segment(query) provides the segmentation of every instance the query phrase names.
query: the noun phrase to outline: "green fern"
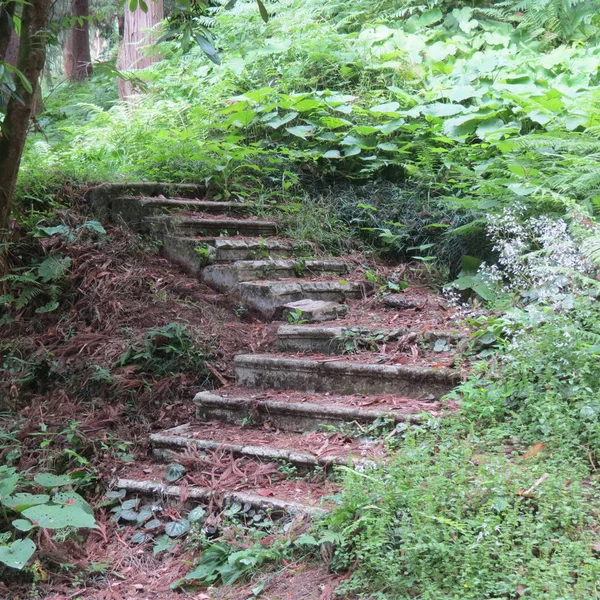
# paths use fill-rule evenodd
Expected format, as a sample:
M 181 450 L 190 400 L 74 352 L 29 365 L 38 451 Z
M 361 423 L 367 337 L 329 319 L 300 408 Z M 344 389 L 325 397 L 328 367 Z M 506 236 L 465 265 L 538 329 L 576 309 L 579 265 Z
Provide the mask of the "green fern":
M 600 235 L 596 235 L 586 239 L 582 245 L 582 252 L 591 260 L 596 264 L 600 265 Z
M 567 41 L 579 36 L 586 38 L 585 28 L 599 12 L 600 4 L 599 0 L 508 0 L 497 4 L 496 6 L 506 10 L 510 13 L 523 13 L 520 17 L 521 21 L 520 26 L 529 30 L 545 31 L 551 36 Z

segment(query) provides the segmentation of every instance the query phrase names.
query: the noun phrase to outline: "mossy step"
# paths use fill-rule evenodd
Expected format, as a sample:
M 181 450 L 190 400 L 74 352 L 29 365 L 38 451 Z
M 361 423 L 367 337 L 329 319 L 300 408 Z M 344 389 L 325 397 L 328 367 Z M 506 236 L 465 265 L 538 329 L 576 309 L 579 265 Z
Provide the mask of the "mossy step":
M 346 263 L 338 261 L 322 260 L 303 260 L 284 259 L 276 260 L 237 261 L 231 264 L 208 266 L 202 270 L 201 277 L 204 282 L 221 291 L 233 290 L 240 282 L 263 280 L 288 279 L 299 277 L 309 277 L 317 275 L 342 275 L 348 273 L 348 267 Z
M 273 236 L 277 234 L 277 223 L 273 221 L 248 219 L 223 218 L 204 218 L 193 216 L 160 215 L 145 218 L 143 228 L 148 231 L 161 234 L 196 236 L 218 236 L 227 235 L 236 236 L 241 235 L 254 237 L 265 236 Z
M 459 373 L 449 369 L 441 368 L 363 363 L 345 360 L 329 361 L 280 357 L 256 354 L 236 356 L 234 360 L 237 386 L 281 389 L 348 394 L 396 394 L 410 398 L 429 398 L 436 399 L 449 392 L 459 381 Z
M 250 207 L 246 204 L 231 202 L 216 202 L 204 200 L 188 199 L 141 197 L 119 197 L 112 205 L 109 217 L 113 221 L 124 222 L 135 230 L 143 232 L 152 230 L 146 218 L 172 214 L 176 216 L 178 211 L 195 212 L 218 215 L 240 215 L 248 213 Z
M 204 198 L 206 194 L 206 186 L 199 184 L 177 184 L 158 182 L 129 182 L 127 183 L 106 183 L 91 188 L 86 195 L 88 201 L 95 215 L 103 219 L 110 219 L 113 210 L 117 210 L 121 197 L 157 197 L 195 199 Z
M 371 283 L 364 281 L 320 280 L 313 281 L 298 279 L 293 281 L 257 281 L 240 283 L 238 287 L 240 297 L 245 304 L 266 318 L 276 318 L 281 316 L 284 305 L 306 299 L 343 303 L 348 299 L 361 299 L 373 288 Z
M 163 254 L 173 262 L 180 265 L 190 274 L 199 275 L 200 271 L 208 264 L 230 263 L 238 261 L 259 260 L 267 258 L 280 259 L 313 254 L 312 244 L 276 238 L 244 237 L 186 237 L 166 235 L 163 240 Z
M 386 342 L 397 340 L 404 336 L 412 333 L 410 328 L 384 328 L 370 327 L 291 325 L 284 325 L 278 328 L 277 337 L 278 346 L 282 351 L 291 352 L 301 352 L 319 354 L 339 354 L 350 348 L 368 346 L 369 342 L 375 343 L 379 340 Z M 428 330 L 421 332 L 415 332 L 415 342 L 433 345 L 439 340 L 445 340 L 449 346 L 455 345 L 461 338 L 460 334 L 454 331 Z
M 228 389 L 227 393 L 200 392 L 195 396 L 196 416 L 201 421 L 210 421 L 217 420 L 227 423 L 242 425 L 250 421 L 254 425 L 268 424 L 284 431 L 302 432 L 315 430 L 323 426 L 339 426 L 352 423 L 369 424 L 382 419 L 398 422 L 417 423 L 421 420 L 418 413 L 424 410 L 420 404 L 412 405 L 410 400 L 390 397 L 378 399 L 382 402 L 378 406 L 374 403 L 366 407 L 355 406 L 361 399 L 356 396 L 333 396 L 323 395 L 307 400 L 305 395 L 301 398 L 286 399 L 285 393 L 267 393 L 261 396 L 249 394 L 247 390 Z

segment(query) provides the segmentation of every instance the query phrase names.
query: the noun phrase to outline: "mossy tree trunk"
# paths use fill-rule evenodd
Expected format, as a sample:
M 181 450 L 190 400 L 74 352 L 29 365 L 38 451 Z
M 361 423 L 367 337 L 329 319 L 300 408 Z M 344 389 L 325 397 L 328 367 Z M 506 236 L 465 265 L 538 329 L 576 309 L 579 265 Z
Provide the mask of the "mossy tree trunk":
M 30 0 L 23 9 L 17 67 L 29 81 L 32 90 L 28 91 L 19 80 L 17 84 L 16 97 L 11 97 L 8 103 L 0 139 L 0 242 L 6 242 L 9 238 L 10 215 L 18 173 L 34 103 L 40 75 L 43 69 L 46 57 L 47 31 L 51 0 Z M 3 243 L 0 247 L 0 274 L 6 271 L 6 252 Z

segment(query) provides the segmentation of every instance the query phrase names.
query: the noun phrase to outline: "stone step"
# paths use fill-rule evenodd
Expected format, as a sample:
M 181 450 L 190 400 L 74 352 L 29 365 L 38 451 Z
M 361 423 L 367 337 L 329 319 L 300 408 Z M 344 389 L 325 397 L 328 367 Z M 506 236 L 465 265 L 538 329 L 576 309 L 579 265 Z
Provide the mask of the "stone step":
M 350 308 L 346 305 L 335 302 L 330 302 L 319 300 L 304 299 L 296 302 L 287 303 L 283 307 L 283 313 L 282 318 L 291 322 L 304 323 L 314 323 L 335 320 L 341 318 L 347 314 Z
M 140 478 L 136 479 L 123 477 L 116 481 L 114 488 L 124 490 L 130 494 L 135 494 L 180 502 L 182 497 L 185 497 L 185 501 L 198 503 L 224 506 L 228 504 L 237 503 L 243 506 L 248 505 L 255 510 L 265 511 L 270 517 L 275 518 L 287 515 L 294 517 L 314 517 L 323 515 L 328 511 L 316 503 L 312 504 L 310 498 L 303 498 L 301 502 L 275 496 L 273 490 L 224 491 L 195 486 L 185 486 L 171 485 L 164 481 L 150 478 Z
M 362 299 L 372 287 L 371 283 L 362 281 L 354 282 L 339 280 L 322 280 L 316 281 L 298 280 L 284 282 L 274 281 L 242 282 L 239 286 L 239 293 L 243 302 L 266 318 L 279 318 L 283 312 L 284 305 L 306 299 L 343 303 L 348 299 Z
M 118 205 L 121 197 L 156 197 L 160 196 L 179 199 L 184 198 L 191 199 L 204 198 L 206 194 L 206 186 L 199 184 L 176 184 L 156 182 L 131 182 L 129 183 L 107 183 L 91 188 L 87 194 L 87 199 L 95 215 L 102 219 L 110 218 L 113 210 L 118 210 Z
M 198 216 L 182 216 L 160 215 L 144 218 L 142 227 L 143 231 L 161 234 L 166 234 L 186 236 L 236 236 L 241 235 L 253 237 L 266 236 L 274 236 L 277 232 L 277 223 L 273 221 L 253 219 L 217 218 L 202 218 Z
M 345 262 L 326 260 L 258 260 L 254 261 L 238 261 L 231 264 L 207 266 L 201 273 L 202 280 L 209 285 L 221 291 L 233 290 L 240 282 L 263 280 L 288 279 L 299 277 L 309 277 L 319 275 L 342 275 L 348 273 L 348 266 Z
M 194 212 L 216 215 L 238 215 L 247 213 L 250 207 L 246 204 L 231 202 L 216 202 L 204 200 L 188 199 L 142 197 L 119 197 L 113 202 L 109 216 L 111 220 L 125 223 L 135 229 L 141 231 L 148 230 L 146 218 L 163 215 L 175 214 L 179 211 Z
M 282 259 L 297 256 L 309 255 L 313 253 L 313 248 L 309 243 L 301 242 L 297 243 L 290 240 L 271 238 L 201 237 L 182 237 L 166 235 L 163 240 L 163 254 L 173 262 L 178 264 L 191 274 L 198 275 L 203 267 L 209 264 L 230 263 L 238 261 L 267 259 L 265 258 Z
M 275 357 L 270 355 L 253 354 L 236 356 L 234 362 L 236 377 L 236 384 L 240 386 L 349 394 L 395 394 L 411 398 L 438 398 L 447 393 L 459 382 L 459 373 L 445 368 L 441 368 L 363 363 L 345 360 L 329 361 L 281 357 Z
M 386 419 L 398 422 L 417 423 L 421 421 L 420 414 L 426 410 L 437 414 L 441 408 L 438 403 L 416 401 L 391 395 L 362 397 L 358 396 L 326 395 L 322 394 L 312 397 L 306 393 L 270 390 L 258 394 L 246 389 L 228 388 L 217 393 L 208 391 L 200 392 L 194 398 L 197 418 L 201 421 L 219 421 L 239 425 L 250 423 L 257 425 L 267 424 L 280 430 L 301 432 L 315 430 L 322 426 L 340 426 L 351 423 L 369 424 Z
M 158 433 L 151 434 L 150 439 L 154 456 L 162 460 L 171 461 L 180 453 L 190 449 L 198 450 L 209 454 L 216 451 L 223 451 L 238 456 L 274 462 L 281 461 L 292 464 L 305 471 L 315 467 L 327 468 L 334 465 L 363 466 L 372 465 L 375 460 L 384 458 L 385 454 L 382 440 L 362 439 L 346 437 L 337 439 L 335 434 L 319 433 L 314 432 L 307 434 L 285 433 L 277 429 L 255 429 L 215 421 L 190 424 L 186 424 Z
M 386 343 L 397 340 L 404 336 L 414 333 L 414 342 L 434 346 L 438 340 L 445 340 L 450 347 L 456 344 L 462 337 L 455 331 L 428 330 L 421 332 L 413 332 L 407 328 L 391 328 L 335 326 L 284 325 L 278 328 L 277 337 L 278 346 L 282 351 L 291 352 L 300 352 L 318 354 L 340 354 L 344 352 L 373 348 L 379 343 Z

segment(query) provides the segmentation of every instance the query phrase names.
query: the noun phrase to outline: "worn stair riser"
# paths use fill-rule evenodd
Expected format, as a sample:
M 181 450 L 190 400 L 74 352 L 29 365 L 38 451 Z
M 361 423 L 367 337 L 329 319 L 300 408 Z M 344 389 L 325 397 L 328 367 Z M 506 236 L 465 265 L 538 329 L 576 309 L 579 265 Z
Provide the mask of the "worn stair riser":
M 129 198 L 120 198 L 112 204 L 110 215 L 112 221 L 125 223 L 137 230 L 145 230 L 145 218 L 172 214 L 176 216 L 178 211 L 199 212 L 216 215 L 241 215 L 248 211 L 247 205 L 230 202 L 215 202 L 196 200 L 183 200 L 127 197 Z
M 301 352 L 317 354 L 328 354 L 335 355 L 354 349 L 354 343 L 359 344 L 359 348 L 367 346 L 370 338 L 375 345 L 377 336 L 385 337 L 385 342 L 394 341 L 409 333 L 409 329 L 402 328 L 394 329 L 376 329 L 344 327 L 307 327 L 290 325 L 280 326 L 277 335 L 277 342 L 280 350 L 288 352 Z M 433 346 L 438 339 L 446 339 L 449 345 L 456 344 L 459 338 L 457 333 L 444 331 L 428 331 L 418 335 L 416 342 Z
M 328 274 L 333 275 L 341 275 L 347 273 L 347 267 L 344 263 L 332 261 L 305 261 L 283 260 L 267 260 L 265 261 L 242 261 L 228 265 L 207 266 L 202 272 L 201 277 L 204 282 L 220 291 L 228 291 L 234 289 L 239 283 L 244 282 L 262 280 L 271 280 Z
M 306 299 L 329 301 L 343 303 L 350 299 L 360 299 L 364 297 L 369 289 L 368 284 L 361 282 L 352 282 L 342 283 L 338 281 L 295 281 L 278 283 L 266 282 L 244 282 L 239 285 L 239 291 L 242 301 L 248 306 L 266 318 L 276 319 L 282 316 L 284 305 Z
M 252 387 L 346 394 L 391 394 L 418 399 L 437 399 L 451 390 L 458 382 L 458 375 L 446 370 L 428 368 L 340 362 L 320 362 L 312 360 L 286 359 L 255 355 L 242 355 L 235 358 L 236 381 L 238 386 Z
M 155 434 L 150 437 L 152 445 L 152 454 L 161 461 L 169 462 L 180 453 L 188 449 L 193 449 L 203 452 L 210 452 L 221 451 L 230 453 L 237 457 L 247 457 L 268 462 L 276 462 L 283 461 L 299 468 L 303 474 L 308 473 L 316 467 L 327 469 L 335 465 L 344 465 L 348 466 L 374 464 L 373 462 L 358 458 L 329 456 L 319 456 L 287 449 L 275 448 L 267 446 L 245 445 L 230 443 L 220 443 L 209 440 L 192 440 L 188 438 Z
M 141 227 L 141 231 L 159 235 L 186 236 L 190 237 L 203 236 L 236 236 L 240 235 L 249 237 L 272 236 L 277 235 L 277 227 L 275 223 L 270 221 L 227 219 L 200 219 L 192 217 L 146 217 Z
M 402 415 L 390 410 L 368 410 L 341 406 L 282 402 L 265 400 L 261 401 L 238 398 L 227 398 L 208 392 L 200 392 L 194 399 L 197 408 L 196 413 L 198 420 L 203 421 L 217 420 L 236 425 L 241 425 L 250 422 L 257 425 L 268 423 L 272 426 L 285 431 L 303 432 L 316 430 L 323 425 L 338 426 L 354 422 L 370 424 L 379 419 L 388 419 L 399 422 L 419 423 L 420 417 L 413 415 Z
M 149 197 L 155 197 L 161 195 L 165 197 L 193 199 L 206 197 L 206 189 L 205 185 L 189 184 L 176 184 L 144 182 L 112 184 L 104 184 L 94 187 L 87 193 L 87 198 L 95 215 L 102 219 L 110 219 L 112 214 L 118 214 L 119 205 L 122 197 L 142 196 Z
M 294 502 L 273 498 L 266 498 L 257 494 L 241 492 L 215 491 L 203 488 L 193 487 L 186 487 L 185 494 L 187 501 L 193 501 L 201 503 L 208 503 L 212 501 L 222 502 L 226 501 L 239 503 L 243 505 L 247 504 L 256 510 L 264 510 L 269 512 L 270 516 L 274 517 L 286 515 L 295 516 L 313 516 L 325 514 L 325 509 L 308 506 Z M 163 499 L 170 498 L 179 503 L 183 491 L 180 486 L 168 485 L 162 483 L 128 479 L 118 479 L 115 488 L 123 489 L 130 493 L 140 494 Z
M 270 239 L 208 238 L 179 237 L 168 235 L 164 237 L 163 255 L 173 262 L 180 265 L 190 274 L 198 276 L 203 268 L 208 264 L 229 263 L 250 260 L 262 260 L 266 258 L 283 259 L 296 255 L 300 256 L 308 254 L 313 251 L 309 244 L 296 244 L 283 240 Z

